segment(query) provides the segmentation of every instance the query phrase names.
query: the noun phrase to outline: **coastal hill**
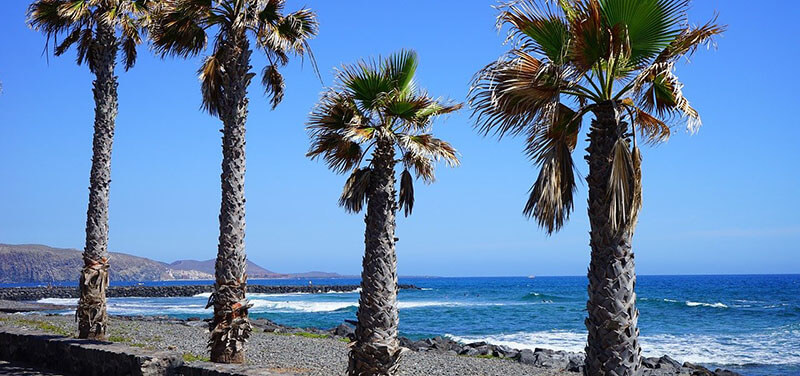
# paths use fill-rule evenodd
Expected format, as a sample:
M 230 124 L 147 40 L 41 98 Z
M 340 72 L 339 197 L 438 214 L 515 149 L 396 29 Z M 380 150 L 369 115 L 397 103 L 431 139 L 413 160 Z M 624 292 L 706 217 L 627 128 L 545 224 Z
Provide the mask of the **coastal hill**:
M 0 283 L 38 283 L 73 281 L 77 279 L 79 270 L 83 265 L 81 251 L 74 249 L 55 248 L 43 245 L 31 244 L 18 245 L 0 244 Z M 112 269 L 110 275 L 111 281 L 152 281 L 175 280 L 213 280 L 214 265 L 215 261 L 180 260 L 169 264 L 123 253 L 111 252 L 109 263 Z M 335 273 L 316 272 L 298 273 L 277 273 L 261 267 L 248 260 L 247 269 L 249 278 L 337 278 L 342 276 Z

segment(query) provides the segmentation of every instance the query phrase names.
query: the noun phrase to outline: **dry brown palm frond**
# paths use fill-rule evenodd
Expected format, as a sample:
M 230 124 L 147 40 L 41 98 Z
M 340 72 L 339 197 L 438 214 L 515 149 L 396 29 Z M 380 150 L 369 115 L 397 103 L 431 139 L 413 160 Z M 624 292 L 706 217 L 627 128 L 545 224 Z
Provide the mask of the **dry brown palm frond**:
M 654 144 L 667 141 L 671 134 L 671 129 L 666 123 L 635 106 L 634 111 L 634 117 L 633 122 L 647 142 L 651 144 Z
M 461 163 L 458 158 L 457 151 L 452 145 L 445 141 L 434 137 L 430 134 L 410 135 L 406 133 L 397 135 L 400 146 L 404 149 L 416 154 L 430 158 L 437 162 L 444 161 L 448 166 L 453 167 L 457 166 Z
M 574 167 L 570 147 L 565 137 L 548 138 L 544 150 L 539 156 L 540 171 L 536 181 L 531 189 L 529 198 L 523 210 L 523 214 L 528 217 L 534 217 L 540 226 L 550 234 L 559 230 L 568 219 L 573 207 L 573 197 L 576 187 L 574 173 Z
M 408 168 L 414 170 L 415 174 L 418 178 L 422 178 L 424 182 L 429 184 L 435 181 L 435 171 L 433 161 L 429 158 L 411 151 L 406 151 L 403 157 L 403 164 Z
M 216 116 L 221 108 L 220 103 L 222 96 L 222 87 L 223 73 L 220 59 L 222 58 L 219 51 L 215 51 L 215 53 L 206 57 L 198 72 L 201 83 L 202 102 L 203 108 L 212 115 Z
M 619 231 L 632 224 L 641 205 L 641 176 L 639 164 L 641 157 L 636 147 L 636 158 L 640 159 L 635 164 L 628 142 L 620 136 L 616 141 L 612 151 L 612 168 L 608 183 L 609 215 L 613 231 Z
M 322 95 L 321 99 L 314 108 L 311 113 L 307 124 L 312 134 L 319 131 L 343 131 L 352 128 L 358 128 L 366 126 L 366 120 L 361 113 L 351 98 L 339 94 L 333 91 L 328 91 Z
M 283 98 L 284 95 L 285 85 L 284 79 L 278 70 L 278 68 L 274 63 L 265 67 L 262 72 L 262 85 L 264 86 L 266 95 L 271 98 L 272 109 L 276 108 Z
M 339 205 L 345 208 L 347 212 L 357 213 L 361 211 L 367 201 L 367 192 L 369 185 L 371 173 L 371 169 L 368 167 L 367 167 L 354 170 L 346 182 L 339 200 Z
M 312 142 L 311 150 L 306 155 L 312 159 L 322 156 L 329 168 L 338 173 L 344 173 L 356 167 L 362 158 L 362 150 L 359 143 L 352 141 L 340 133 L 325 132 L 316 134 Z
M 691 56 L 699 47 L 703 46 L 710 47 L 714 46 L 714 37 L 723 33 L 728 26 L 716 24 L 717 18 L 716 16 L 702 26 L 692 27 L 688 27 L 659 54 L 655 61 L 658 62 L 664 62 L 677 59 L 682 56 Z
M 404 169 L 401 175 L 399 197 L 399 208 L 404 211 L 404 215 L 407 217 L 412 213 L 414 204 L 414 196 L 413 179 L 408 169 Z
M 485 135 L 493 132 L 500 138 L 506 135 L 516 135 L 522 132 L 527 126 L 535 123 L 542 117 L 546 117 L 559 95 L 559 88 L 569 86 L 565 78 L 567 74 L 560 68 L 549 63 L 545 63 L 521 50 L 513 50 L 509 55 L 509 59 L 502 59 L 488 65 L 476 74 L 469 95 L 469 103 L 473 110 L 472 115 L 475 119 L 478 130 Z

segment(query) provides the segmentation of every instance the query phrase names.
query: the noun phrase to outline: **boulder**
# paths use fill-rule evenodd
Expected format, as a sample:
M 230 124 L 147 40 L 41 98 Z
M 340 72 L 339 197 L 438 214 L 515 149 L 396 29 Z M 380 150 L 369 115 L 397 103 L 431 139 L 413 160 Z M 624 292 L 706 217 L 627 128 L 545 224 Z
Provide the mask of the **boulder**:
M 536 355 L 535 357 L 534 352 L 528 349 L 519 350 L 518 361 L 524 364 L 533 365 L 536 360 Z
M 350 340 L 354 339 L 355 335 L 354 329 L 348 325 L 347 325 L 343 323 L 333 329 L 333 334 L 340 337 L 346 337 L 352 339 Z

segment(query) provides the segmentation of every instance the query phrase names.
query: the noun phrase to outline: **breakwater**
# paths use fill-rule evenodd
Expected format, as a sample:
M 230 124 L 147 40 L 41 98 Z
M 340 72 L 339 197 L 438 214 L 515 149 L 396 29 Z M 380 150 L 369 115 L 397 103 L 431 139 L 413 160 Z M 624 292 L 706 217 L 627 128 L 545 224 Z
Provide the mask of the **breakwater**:
M 177 285 L 175 286 L 110 286 L 107 292 L 107 297 L 187 297 L 212 292 L 213 285 Z M 79 292 L 77 287 L 9 287 L 0 289 L 0 300 L 31 301 L 48 298 L 79 298 Z M 291 286 L 247 285 L 248 293 L 282 294 L 291 293 L 311 293 L 350 292 L 360 287 L 355 285 L 303 285 Z M 399 289 L 419 289 L 415 286 L 407 284 L 398 284 Z

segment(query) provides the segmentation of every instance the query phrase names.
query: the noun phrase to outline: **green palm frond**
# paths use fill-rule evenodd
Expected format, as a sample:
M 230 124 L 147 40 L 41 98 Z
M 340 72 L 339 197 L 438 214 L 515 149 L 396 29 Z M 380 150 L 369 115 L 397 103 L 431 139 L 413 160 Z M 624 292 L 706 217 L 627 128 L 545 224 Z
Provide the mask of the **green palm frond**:
M 641 65 L 654 58 L 680 34 L 683 27 L 687 22 L 686 10 L 688 10 L 689 0 L 597 0 L 600 6 L 605 24 L 610 27 L 620 24 L 625 26 L 630 39 L 631 63 L 636 66 Z
M 382 72 L 386 79 L 393 84 L 394 89 L 401 93 L 405 93 L 412 88 L 412 83 L 418 64 L 418 56 L 414 51 L 408 50 L 404 50 L 391 55 L 384 60 L 382 66 Z
M 532 50 L 547 57 L 550 61 L 557 65 L 564 64 L 570 39 L 569 26 L 563 16 L 559 14 L 547 3 L 541 5 L 533 2 L 520 2 L 509 6 L 507 10 L 501 12 L 497 19 L 497 26 L 499 30 L 505 24 L 511 24 L 510 37 L 517 39 L 523 44 Z
M 370 111 L 377 109 L 380 104 L 378 100 L 393 90 L 393 84 L 379 69 L 376 62 L 373 60 L 366 61 L 362 60 L 359 64 L 344 67 L 337 76 L 337 79 L 341 84 L 343 88 L 359 105 L 363 110 Z
M 352 213 L 359 211 L 367 199 L 364 186 L 359 185 L 365 170 L 376 168 L 393 168 L 397 162 L 401 162 L 404 168 L 400 178 L 399 203 L 405 214 L 410 216 L 414 203 L 414 195 L 412 171 L 427 184 L 435 181 L 434 164 L 441 160 L 449 166 L 459 166 L 458 153 L 452 145 L 430 134 L 432 120 L 438 116 L 458 110 L 462 104 L 446 103 L 431 97 L 425 92 L 416 88 L 413 81 L 418 61 L 416 52 L 403 50 L 386 58 L 362 60 L 352 65 L 343 66 L 337 73 L 335 89 L 325 91 L 309 116 L 307 128 L 311 141 L 311 147 L 307 156 L 313 159 L 322 157 L 330 169 L 339 174 L 353 169 L 339 203 Z M 399 153 L 402 159 L 380 164 L 375 164 L 375 153 Z M 366 153 L 374 147 L 373 158 L 365 161 Z M 361 167 L 362 162 L 368 163 L 367 167 Z M 390 171 L 379 171 L 382 175 Z

